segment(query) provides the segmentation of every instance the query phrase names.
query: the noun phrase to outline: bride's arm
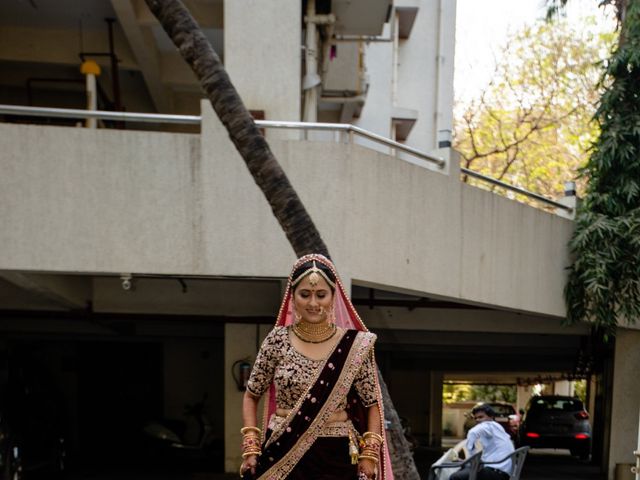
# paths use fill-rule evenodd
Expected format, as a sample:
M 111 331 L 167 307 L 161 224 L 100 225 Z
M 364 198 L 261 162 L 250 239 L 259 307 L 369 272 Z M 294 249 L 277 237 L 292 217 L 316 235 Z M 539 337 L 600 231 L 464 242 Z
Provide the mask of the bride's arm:
M 243 427 L 257 427 L 257 411 L 259 398 L 246 391 L 243 397 L 242 409 Z M 241 473 L 247 470 L 251 470 L 252 474 L 255 474 L 255 469 L 257 465 L 257 455 L 251 455 L 244 459 L 241 466 Z

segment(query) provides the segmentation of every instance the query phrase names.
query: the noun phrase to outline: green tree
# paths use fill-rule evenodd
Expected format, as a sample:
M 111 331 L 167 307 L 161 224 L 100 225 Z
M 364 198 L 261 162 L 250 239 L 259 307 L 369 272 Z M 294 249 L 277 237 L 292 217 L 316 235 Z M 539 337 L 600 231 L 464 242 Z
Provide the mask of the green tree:
M 515 403 L 517 399 L 517 390 L 515 385 L 465 384 L 449 384 L 445 383 L 443 386 L 443 403 L 449 403 L 469 401 L 500 402 Z
M 578 168 L 586 162 L 588 148 L 598 135 L 597 124 L 591 121 L 601 92 L 598 85 L 601 69 L 596 62 L 605 58 L 614 40 L 614 34 L 598 32 L 595 20 L 591 19 L 579 29 L 573 28 L 565 21 L 559 20 L 553 24 L 541 21 L 512 35 L 503 51 L 492 81 L 479 98 L 469 103 L 455 123 L 455 147 L 461 154 L 466 167 L 544 195 L 554 197 L 563 194 L 563 183 L 575 178 Z
M 214 110 L 226 128 L 233 143 L 245 162 L 254 180 L 263 193 L 295 252 L 299 256 L 313 252 L 322 253 L 329 256 L 328 250 L 310 216 L 247 110 L 216 53 L 181 0 L 145 0 L 147 5 L 196 75 Z M 400 420 L 381 375 L 379 371 L 386 418 L 391 422 L 391 428 L 387 437 L 396 477 L 411 480 L 419 480 L 419 475 L 408 444 L 403 432 Z
M 443 386 L 443 402 L 447 404 L 451 403 L 460 402 L 466 401 L 472 398 L 472 385 L 466 384 L 457 384 L 445 383 Z
M 587 380 L 583 379 L 582 380 L 578 380 L 574 382 L 574 395 L 580 399 L 583 403 L 586 403 L 587 391 Z
M 582 173 L 588 184 L 586 195 L 576 217 L 576 227 L 569 245 L 574 259 L 569 271 L 569 277 L 565 292 L 568 323 L 591 322 L 607 336 L 614 335 L 618 324 L 633 324 L 640 314 L 640 42 L 640 0 L 627 0 L 620 15 L 622 20 L 619 44 L 607 62 L 604 78 L 605 89 L 596 114 L 601 133 L 594 145 L 591 157 Z

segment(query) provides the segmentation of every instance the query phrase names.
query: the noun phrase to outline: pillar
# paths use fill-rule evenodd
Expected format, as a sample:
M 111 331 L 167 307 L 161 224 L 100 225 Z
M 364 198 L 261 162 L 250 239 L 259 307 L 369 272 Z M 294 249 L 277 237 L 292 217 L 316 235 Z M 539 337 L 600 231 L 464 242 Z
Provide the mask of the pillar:
M 227 323 L 225 327 L 225 350 L 224 354 L 225 362 L 225 373 L 224 377 L 225 401 L 224 407 L 225 415 L 224 433 L 225 439 L 225 471 L 236 473 L 242 460 L 240 451 L 241 437 L 240 430 L 242 426 L 242 400 L 244 392 L 239 390 L 235 382 L 232 372 L 232 368 L 235 362 L 245 358 L 249 363 L 253 364 L 257 353 L 256 346 L 260 344 L 271 328 L 271 325 L 242 324 L 233 324 Z M 259 422 L 262 410 L 259 406 L 258 413 Z
M 640 390 L 640 384 L 638 380 L 638 370 L 640 366 L 640 331 L 628 329 L 619 328 L 616 338 L 614 364 L 611 419 L 610 427 L 609 471 L 608 478 L 613 480 L 616 464 L 626 464 L 630 466 L 635 463 L 635 458 L 633 453 L 637 448 L 639 432 Z
M 429 377 L 430 384 L 429 393 L 430 412 L 429 413 L 429 440 L 430 446 L 438 447 L 441 446 L 442 440 L 442 419 L 443 403 L 442 399 L 443 389 L 443 372 L 439 371 L 431 371 Z

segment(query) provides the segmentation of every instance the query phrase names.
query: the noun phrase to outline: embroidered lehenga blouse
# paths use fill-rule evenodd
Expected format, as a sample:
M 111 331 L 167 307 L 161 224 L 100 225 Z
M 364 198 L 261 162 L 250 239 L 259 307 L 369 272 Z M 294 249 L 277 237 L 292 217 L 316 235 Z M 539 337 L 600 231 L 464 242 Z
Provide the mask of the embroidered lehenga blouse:
M 308 389 L 317 371 L 324 364 L 325 360 L 313 360 L 303 355 L 294 348 L 290 340 L 290 327 L 275 327 L 268 335 L 264 341 L 257 356 L 247 387 L 248 391 L 256 397 L 262 396 L 273 382 L 276 392 L 276 405 L 278 409 L 290 410 L 295 407 L 299 399 Z M 364 362 L 353 382 L 353 386 L 363 405 L 369 407 L 377 402 L 376 391 L 376 372 L 373 360 L 369 356 Z M 269 426 L 272 430 L 282 418 L 273 415 L 269 422 Z M 347 405 L 346 395 L 339 404 L 338 410 L 344 410 Z

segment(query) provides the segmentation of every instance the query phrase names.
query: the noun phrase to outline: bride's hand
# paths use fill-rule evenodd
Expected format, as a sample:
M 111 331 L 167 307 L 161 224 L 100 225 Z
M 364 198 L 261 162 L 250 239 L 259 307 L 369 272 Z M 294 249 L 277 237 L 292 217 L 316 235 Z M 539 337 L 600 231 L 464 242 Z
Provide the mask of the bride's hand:
M 375 475 L 376 471 L 376 463 L 369 459 L 361 459 L 358 463 L 358 471 L 365 474 L 369 479 L 373 479 Z
M 247 471 L 251 471 L 252 475 L 256 475 L 255 474 L 257 463 L 257 457 L 256 455 L 252 455 L 244 459 L 241 465 L 240 470 L 240 476 L 244 475 Z

